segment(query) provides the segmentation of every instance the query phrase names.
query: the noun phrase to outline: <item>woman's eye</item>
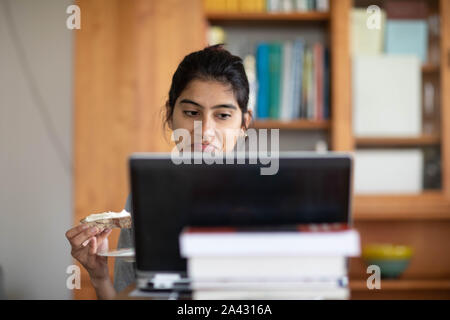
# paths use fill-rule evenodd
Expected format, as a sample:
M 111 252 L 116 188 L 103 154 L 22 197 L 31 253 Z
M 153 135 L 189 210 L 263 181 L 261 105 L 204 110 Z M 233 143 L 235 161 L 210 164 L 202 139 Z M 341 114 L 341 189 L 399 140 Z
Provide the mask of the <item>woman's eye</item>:
M 229 118 L 230 116 L 231 118 L 231 115 L 226 113 L 222 113 L 218 115 L 219 119 L 220 119 L 224 120 Z
M 184 111 L 184 115 L 185 114 L 188 116 L 196 116 L 200 113 L 197 111 Z

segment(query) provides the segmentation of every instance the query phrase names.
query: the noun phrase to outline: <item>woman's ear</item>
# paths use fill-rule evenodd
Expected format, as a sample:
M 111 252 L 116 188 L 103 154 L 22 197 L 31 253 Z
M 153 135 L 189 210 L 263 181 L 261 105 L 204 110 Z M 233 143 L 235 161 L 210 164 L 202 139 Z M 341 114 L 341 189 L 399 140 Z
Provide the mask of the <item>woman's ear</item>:
M 248 129 L 253 118 L 253 115 L 252 110 L 248 110 L 244 115 L 244 122 L 245 128 L 247 128 Z

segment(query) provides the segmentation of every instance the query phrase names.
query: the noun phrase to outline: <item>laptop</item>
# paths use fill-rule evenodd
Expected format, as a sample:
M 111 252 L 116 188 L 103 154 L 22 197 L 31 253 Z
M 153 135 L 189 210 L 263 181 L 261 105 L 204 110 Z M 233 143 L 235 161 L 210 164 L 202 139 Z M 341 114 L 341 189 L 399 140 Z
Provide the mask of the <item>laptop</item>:
M 269 166 L 259 161 L 250 162 L 252 155 L 243 156 L 244 164 L 238 162 L 236 157 L 232 163 L 192 163 L 176 161 L 167 153 L 135 153 L 129 158 L 130 180 L 132 199 L 137 286 L 141 290 L 171 291 L 175 289 L 182 291 L 188 290 L 186 260 L 179 255 L 179 235 L 184 226 L 219 226 L 268 227 L 309 223 L 351 223 L 351 203 L 352 157 L 347 153 L 279 152 L 276 174 L 266 175 L 262 174 L 262 169 Z

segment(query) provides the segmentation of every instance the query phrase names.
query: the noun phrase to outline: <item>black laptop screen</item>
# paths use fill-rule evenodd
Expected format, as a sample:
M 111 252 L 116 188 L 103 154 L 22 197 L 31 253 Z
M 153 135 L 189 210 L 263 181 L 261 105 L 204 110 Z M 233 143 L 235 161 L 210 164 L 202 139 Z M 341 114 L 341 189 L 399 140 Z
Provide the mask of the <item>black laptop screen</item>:
M 137 269 L 141 271 L 163 272 L 168 271 L 186 271 L 186 261 L 179 256 L 179 233 L 185 225 L 206 226 L 271 226 L 306 223 L 318 223 L 349 222 L 349 206 L 351 163 L 350 157 L 330 157 L 280 158 L 278 172 L 274 175 L 261 175 L 260 168 L 268 165 L 254 164 L 184 164 L 176 165 L 168 158 L 155 158 L 139 156 L 130 159 L 133 218 Z

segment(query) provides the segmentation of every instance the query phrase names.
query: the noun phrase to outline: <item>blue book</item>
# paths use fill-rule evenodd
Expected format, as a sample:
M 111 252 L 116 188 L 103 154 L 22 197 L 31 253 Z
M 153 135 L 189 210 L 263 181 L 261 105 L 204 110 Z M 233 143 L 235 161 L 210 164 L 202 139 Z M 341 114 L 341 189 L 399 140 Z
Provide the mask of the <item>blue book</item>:
M 256 56 L 256 71 L 258 84 L 257 101 L 256 113 L 256 118 L 260 119 L 264 119 L 269 117 L 269 57 L 269 44 L 265 43 L 261 43 L 257 45 Z
M 273 119 L 279 119 L 280 109 L 281 78 L 282 66 L 282 45 L 279 43 L 271 43 L 269 46 L 269 117 Z
M 427 61 L 428 27 L 425 20 L 396 20 L 392 19 L 387 21 L 386 28 L 386 35 L 385 50 L 387 54 L 408 54 L 417 55 L 423 64 Z
M 300 110 L 301 106 L 303 86 L 302 87 L 303 73 L 303 64 L 304 44 L 303 40 L 297 39 L 294 43 L 293 53 L 292 58 L 293 56 L 293 88 L 292 92 L 293 96 L 292 101 L 292 118 L 296 119 L 300 118 L 301 114 Z

